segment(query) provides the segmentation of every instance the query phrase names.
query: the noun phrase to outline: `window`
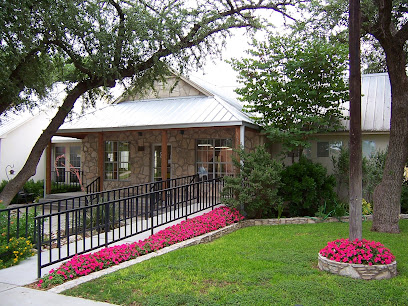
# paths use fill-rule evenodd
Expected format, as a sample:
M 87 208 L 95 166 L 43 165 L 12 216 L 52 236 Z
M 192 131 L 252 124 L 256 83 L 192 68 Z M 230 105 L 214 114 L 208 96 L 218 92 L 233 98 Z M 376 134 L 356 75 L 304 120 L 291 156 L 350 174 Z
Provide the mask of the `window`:
M 71 167 L 75 169 L 79 172 L 76 172 L 70 171 L 70 182 L 74 182 L 79 183 L 79 179 L 78 176 L 81 170 L 81 147 L 79 146 L 71 146 L 70 149 L 70 155 L 69 153 L 70 159 L 70 169 Z
M 107 141 L 105 143 L 105 179 L 110 180 L 124 180 L 129 179 L 131 173 L 130 168 L 130 161 L 129 142 Z
M 338 141 L 334 142 L 330 142 L 329 148 L 330 152 L 330 156 L 336 156 L 340 155 L 342 148 L 343 144 L 342 141 Z
M 317 157 L 329 157 L 329 142 L 317 142 Z
M 162 180 L 161 164 L 162 154 L 161 145 L 154 145 L 153 148 L 153 177 L 154 181 L 158 181 Z M 171 178 L 171 147 L 169 144 L 167 147 L 167 159 L 168 163 L 167 172 L 166 178 L 169 179 Z
M 65 146 L 56 146 L 55 149 L 54 163 L 55 171 L 55 181 L 60 183 L 64 183 L 66 180 L 65 167 L 66 169 L 65 154 L 66 150 Z
M 375 153 L 376 149 L 375 142 L 373 141 L 365 140 L 363 141 L 362 142 L 362 151 L 363 157 L 369 158 Z
M 232 139 L 202 139 L 197 141 L 197 173 L 203 176 L 208 176 L 208 178 L 214 178 L 232 174 L 233 173 L 232 154 Z
M 342 146 L 342 141 L 335 141 L 333 142 L 317 142 L 317 157 L 328 157 L 332 156 L 337 155 L 340 153 Z

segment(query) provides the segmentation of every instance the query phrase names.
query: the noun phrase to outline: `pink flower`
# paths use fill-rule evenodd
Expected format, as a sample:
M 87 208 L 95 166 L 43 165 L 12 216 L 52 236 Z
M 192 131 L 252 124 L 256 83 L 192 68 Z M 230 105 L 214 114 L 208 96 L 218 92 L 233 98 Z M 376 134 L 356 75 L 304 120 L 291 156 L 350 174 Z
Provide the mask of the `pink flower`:
M 389 249 L 385 248 L 380 242 L 370 241 L 364 239 L 359 241 L 355 240 L 351 242 L 347 239 L 339 239 L 335 241 L 328 242 L 326 247 L 320 250 L 320 254 L 330 260 L 333 260 L 339 262 L 345 262 L 372 265 L 378 264 L 391 263 L 395 260 L 395 256 L 391 253 Z

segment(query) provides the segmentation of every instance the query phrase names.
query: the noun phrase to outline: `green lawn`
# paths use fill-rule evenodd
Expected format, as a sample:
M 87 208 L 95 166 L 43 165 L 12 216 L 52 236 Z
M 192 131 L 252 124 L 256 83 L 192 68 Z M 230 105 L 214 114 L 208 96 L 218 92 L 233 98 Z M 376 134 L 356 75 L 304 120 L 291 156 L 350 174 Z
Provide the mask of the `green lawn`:
M 301 225 L 261 226 L 242 229 L 210 243 L 178 250 L 84 284 L 63 293 L 65 294 L 123 305 L 313 305 L 408 305 L 408 220 L 402 220 L 400 224 L 401 234 L 396 235 L 374 233 L 370 232 L 371 222 L 364 222 L 363 227 L 364 238 L 381 242 L 393 252 L 398 262 L 398 276 L 392 280 L 370 281 L 356 280 L 323 272 L 317 269 L 317 253 L 329 241 L 348 236 L 348 223 L 332 223 Z

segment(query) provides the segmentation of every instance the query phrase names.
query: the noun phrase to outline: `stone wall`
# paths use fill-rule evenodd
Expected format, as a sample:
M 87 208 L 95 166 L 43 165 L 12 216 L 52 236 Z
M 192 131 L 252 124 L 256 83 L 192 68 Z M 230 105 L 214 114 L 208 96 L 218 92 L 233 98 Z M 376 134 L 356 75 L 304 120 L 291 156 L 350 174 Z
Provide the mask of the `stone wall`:
M 260 132 L 252 129 L 246 128 L 245 131 L 245 152 L 249 152 L 253 150 L 257 147 L 266 143 L 267 141 L 266 136 L 261 134 Z
M 152 181 L 153 145 L 161 145 L 162 130 L 147 130 L 141 131 L 105 132 L 103 135 L 103 141 L 128 141 L 130 146 L 131 177 L 127 181 L 104 180 L 104 190 L 145 183 Z M 171 178 L 189 175 L 194 175 L 196 172 L 196 143 L 197 139 L 222 139 L 229 138 L 233 139 L 233 145 L 237 145 L 235 139 L 236 131 L 236 127 L 216 127 L 212 128 L 194 128 L 182 130 L 167 130 L 167 139 L 172 151 L 171 170 Z M 83 181 L 85 186 L 99 176 L 103 176 L 103 173 L 98 173 L 98 133 L 90 134 L 83 139 L 83 161 L 82 166 L 84 173 L 84 179 Z M 252 130 L 246 130 L 245 137 L 246 149 L 251 150 L 260 143 L 262 142 L 261 136 L 257 135 L 257 132 Z
M 371 280 L 375 280 L 388 279 L 397 276 L 397 263 L 395 260 L 393 263 L 384 265 L 372 265 L 372 266 L 360 264 L 353 264 L 337 262 L 326 258 L 318 254 L 318 265 L 320 270 L 330 272 L 328 273 L 336 274 L 341 276 L 345 276 L 357 279 Z
M 155 82 L 154 85 L 155 90 L 150 88 L 145 91 L 146 92 L 131 96 L 120 99 L 120 102 L 127 101 L 146 99 L 166 98 L 177 97 L 183 97 L 203 95 L 201 92 L 183 80 L 179 79 L 175 77 L 166 77 L 167 83 L 159 82 Z

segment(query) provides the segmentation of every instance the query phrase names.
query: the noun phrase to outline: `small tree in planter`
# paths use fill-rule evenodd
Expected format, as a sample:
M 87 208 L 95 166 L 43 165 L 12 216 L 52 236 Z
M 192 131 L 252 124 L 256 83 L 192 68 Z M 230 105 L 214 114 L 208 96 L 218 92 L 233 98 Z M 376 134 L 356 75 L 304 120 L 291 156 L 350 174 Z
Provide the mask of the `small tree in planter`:
M 224 177 L 225 186 L 222 192 L 223 202 L 230 207 L 237 208 L 240 212 L 248 218 L 260 218 L 273 215 L 275 210 L 277 210 L 279 218 L 283 208 L 282 200 L 278 194 L 278 189 L 280 185 L 280 173 L 282 169 L 282 165 L 272 158 L 266 150 L 265 146 L 258 146 L 254 152 L 247 153 L 242 149 L 238 151 L 239 159 L 235 158 L 233 160 L 234 165 L 239 171 L 235 177 Z

